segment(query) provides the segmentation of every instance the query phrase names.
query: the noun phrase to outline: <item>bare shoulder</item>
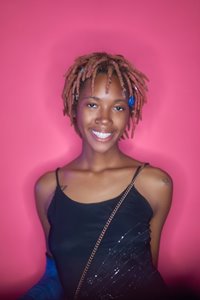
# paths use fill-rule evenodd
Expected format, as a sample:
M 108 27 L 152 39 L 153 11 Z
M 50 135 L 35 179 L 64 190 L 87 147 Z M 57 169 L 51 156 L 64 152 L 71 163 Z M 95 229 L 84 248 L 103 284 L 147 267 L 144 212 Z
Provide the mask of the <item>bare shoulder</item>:
M 47 205 L 48 203 L 51 199 L 55 191 L 56 187 L 56 176 L 55 171 L 51 171 L 47 172 L 38 178 L 40 179 L 36 181 L 34 189 L 36 202 L 42 204 Z
M 168 210 L 171 204 L 172 199 L 173 185 L 173 181 L 170 175 L 165 171 L 159 168 L 151 166 L 146 166 L 142 171 L 136 183 L 138 187 L 142 192 L 152 206 L 154 212 L 158 209 L 162 207 L 165 207 L 167 211 Z
M 155 188 L 169 188 L 173 186 L 173 182 L 171 176 L 165 171 L 159 168 L 152 166 L 149 165 L 145 167 L 143 171 L 144 175 L 143 175 L 148 182 L 149 180 L 152 184 L 152 187 Z

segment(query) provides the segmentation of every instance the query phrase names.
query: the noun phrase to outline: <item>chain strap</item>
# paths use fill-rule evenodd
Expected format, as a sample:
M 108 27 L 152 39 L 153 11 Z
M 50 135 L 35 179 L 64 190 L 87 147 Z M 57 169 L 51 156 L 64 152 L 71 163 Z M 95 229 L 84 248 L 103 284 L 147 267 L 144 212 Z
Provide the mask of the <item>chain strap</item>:
M 85 267 L 82 274 L 75 292 L 74 299 L 78 299 L 78 296 L 84 280 L 90 266 L 94 257 L 101 242 L 110 224 L 116 213 L 134 184 L 136 176 L 135 175 L 132 181 L 127 188 L 117 204 L 113 210 L 102 231 L 98 238 L 98 239 L 89 258 Z M 141 166 L 138 171 L 140 171 L 144 168 L 146 164 L 145 164 Z

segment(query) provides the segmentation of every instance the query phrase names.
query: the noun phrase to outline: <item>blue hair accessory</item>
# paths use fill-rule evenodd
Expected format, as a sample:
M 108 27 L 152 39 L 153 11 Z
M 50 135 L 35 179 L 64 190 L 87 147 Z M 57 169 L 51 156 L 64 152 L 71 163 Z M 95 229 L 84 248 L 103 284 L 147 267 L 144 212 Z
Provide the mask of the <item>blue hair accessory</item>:
M 135 103 L 135 100 L 134 96 L 130 96 L 128 100 L 128 104 L 130 108 L 134 108 L 133 107 Z

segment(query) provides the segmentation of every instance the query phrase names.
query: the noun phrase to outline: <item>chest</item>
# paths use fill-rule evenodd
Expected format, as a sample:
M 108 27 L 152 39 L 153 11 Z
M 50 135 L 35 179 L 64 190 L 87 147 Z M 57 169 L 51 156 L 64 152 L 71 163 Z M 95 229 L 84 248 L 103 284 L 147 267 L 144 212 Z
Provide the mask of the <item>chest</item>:
M 70 175 L 65 178 L 62 178 L 61 183 L 61 187 L 63 191 L 68 197 L 81 203 L 95 203 L 101 202 L 118 197 L 127 187 L 130 183 L 132 179 L 132 169 L 131 172 L 124 174 L 120 174 L 123 172 L 105 172 L 101 174 L 91 174 L 87 172 L 84 174 L 76 174 L 76 176 Z

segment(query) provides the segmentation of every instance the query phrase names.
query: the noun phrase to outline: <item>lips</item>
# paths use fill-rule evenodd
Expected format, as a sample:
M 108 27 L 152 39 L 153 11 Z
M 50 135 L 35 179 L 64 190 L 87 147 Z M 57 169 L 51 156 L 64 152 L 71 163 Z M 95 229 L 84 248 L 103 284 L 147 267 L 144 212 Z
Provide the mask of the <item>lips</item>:
M 94 135 L 99 139 L 105 140 L 109 138 L 112 134 L 113 133 L 107 132 L 101 132 L 93 130 L 92 131 L 93 135 Z

